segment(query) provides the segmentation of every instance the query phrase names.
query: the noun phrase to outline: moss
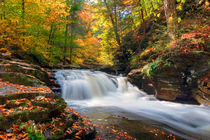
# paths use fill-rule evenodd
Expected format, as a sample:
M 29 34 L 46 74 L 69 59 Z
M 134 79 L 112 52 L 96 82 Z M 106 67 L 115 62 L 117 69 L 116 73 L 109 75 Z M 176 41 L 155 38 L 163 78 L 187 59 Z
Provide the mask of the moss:
M 50 111 L 48 110 L 41 110 L 35 109 L 31 111 L 25 110 L 27 111 L 15 112 L 6 117 L 2 116 L 1 115 L 0 124 L 1 124 L 0 127 L 1 130 L 9 129 L 12 125 L 13 124 L 20 124 L 22 122 L 26 122 L 30 120 L 34 120 L 36 122 L 46 122 L 51 120 L 50 116 L 49 118 Z M 4 125 L 5 124 L 7 125 Z
M 38 79 L 34 77 L 28 76 L 24 74 L 20 73 L 6 72 L 2 73 L 0 73 L 0 78 L 4 80 L 4 81 L 8 81 L 13 83 L 15 84 L 19 84 L 27 86 L 45 86 L 45 84 L 41 81 Z
M 64 139 L 64 133 L 62 132 L 56 132 L 55 135 L 54 135 L 47 139 L 50 140 L 60 140 Z
M 30 120 L 34 120 L 36 122 L 46 122 L 51 120 L 53 116 L 54 117 L 55 117 L 61 114 L 67 106 L 67 105 L 63 99 L 60 96 L 52 94 L 35 93 L 33 94 L 24 93 L 22 94 L 14 94 L 2 96 L 0 96 L 0 104 L 6 104 L 7 99 L 8 100 L 10 101 L 6 106 L 6 108 L 14 108 L 16 111 L 12 113 L 7 116 L 6 117 L 1 114 L 0 115 L 0 129 L 4 130 L 10 128 L 12 124 L 19 124 L 22 122 L 26 122 Z M 21 111 L 17 111 L 17 108 L 20 106 L 26 106 L 29 101 L 38 96 L 42 96 L 46 98 L 56 99 L 56 103 L 46 102 L 41 101 L 33 102 L 32 103 L 33 106 L 37 106 L 45 108 L 41 110 L 39 109 L 34 109 L 30 111 L 28 110 Z M 15 100 L 18 99 L 22 99 L 20 98 L 24 98 L 28 99 L 28 101 L 20 102 L 19 106 L 15 104 Z
M 1 114 L 0 115 L 0 130 L 4 130 L 8 129 L 9 123 L 7 119 Z
M 25 102 L 19 102 L 19 105 L 17 105 L 15 100 L 10 100 L 10 101 L 7 105 L 6 103 L 6 108 L 13 108 L 21 106 L 26 106 L 27 104 L 26 100 Z M 29 100 L 28 99 L 28 101 L 29 101 Z
M 35 77 L 41 81 L 48 83 L 49 81 L 48 76 L 46 72 L 40 68 L 40 66 L 29 64 L 26 63 L 21 61 L 13 61 L 3 60 L 8 64 L 10 65 L 0 65 L 0 69 L 6 73 L 6 72 L 9 73 L 21 73 L 27 75 L 31 75 Z

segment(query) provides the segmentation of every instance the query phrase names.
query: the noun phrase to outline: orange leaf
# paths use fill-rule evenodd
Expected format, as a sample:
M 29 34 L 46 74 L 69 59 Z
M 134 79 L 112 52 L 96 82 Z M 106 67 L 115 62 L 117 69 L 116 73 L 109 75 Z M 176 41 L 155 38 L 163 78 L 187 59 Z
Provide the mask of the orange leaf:
M 32 103 L 30 102 L 27 103 L 28 106 L 32 106 Z
M 102 139 L 98 136 L 96 136 L 96 139 L 98 140 Z
M 74 125 L 72 126 L 75 130 L 76 129 L 79 127 Z
M 4 136 L 0 135 L 0 139 L 2 139 L 2 140 L 6 139 Z
M 29 133 L 25 133 L 22 137 L 23 138 L 25 138 L 28 134 Z
M 23 107 L 21 106 L 18 108 L 21 110 L 23 110 Z
M 65 124 L 60 122 L 59 125 L 62 126 Z
M 11 102 L 8 100 L 6 100 L 6 104 L 9 104 Z
M 13 133 L 7 133 L 6 136 L 10 137 L 14 135 Z
M 17 106 L 20 105 L 20 104 L 17 100 L 15 103 Z

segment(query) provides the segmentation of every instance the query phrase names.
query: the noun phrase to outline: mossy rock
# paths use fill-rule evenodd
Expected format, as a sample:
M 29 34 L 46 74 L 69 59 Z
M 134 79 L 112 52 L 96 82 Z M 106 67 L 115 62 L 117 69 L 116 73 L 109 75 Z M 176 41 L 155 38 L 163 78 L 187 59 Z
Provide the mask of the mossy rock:
M 42 96 L 46 98 L 59 99 L 58 101 L 60 102 L 64 102 L 66 106 L 66 103 L 65 102 L 59 95 L 48 93 L 21 93 L 19 94 L 12 94 L 8 95 L 0 96 L 0 105 L 3 104 L 5 104 L 7 100 L 13 100 L 23 98 L 25 98 L 29 100 L 33 99 L 38 96 Z
M 12 65 L 8 66 L 7 71 L 10 72 L 18 72 L 31 75 L 34 76 L 40 80 L 44 82 L 48 82 L 48 79 L 47 81 L 48 77 L 47 74 L 43 71 L 42 71 L 36 67 L 35 67 L 31 65 L 31 67 L 27 67 L 17 64 L 10 64 Z
M 2 116 L 4 115 L 0 114 L 0 128 L 1 130 L 5 130 L 9 128 L 14 124 L 19 124 L 23 122 L 26 122 L 30 120 L 34 120 L 36 122 L 42 122 L 40 123 L 51 121 L 52 117 L 55 117 L 61 114 L 67 106 L 67 105 L 63 99 L 59 96 L 54 94 L 32 93 L 33 94 L 24 93 L 22 94 L 14 94 L 2 96 L 0 96 L 0 105 L 3 105 L 7 103 L 7 101 L 10 101 L 11 102 L 7 105 L 6 106 L 7 109 L 14 108 L 14 110 L 17 110 L 20 106 L 24 107 L 26 106 L 26 102 L 22 102 L 18 105 L 15 106 L 14 100 L 19 99 L 25 98 L 29 101 L 33 99 L 38 96 L 44 97 L 46 98 L 55 99 L 56 102 L 46 102 L 38 101 L 32 102 L 33 107 L 38 106 L 44 108 L 42 109 L 35 108 L 31 110 L 29 110 L 17 111 L 12 113 L 7 116 Z
M 56 132 L 58 133 L 54 133 L 56 134 L 47 139 L 48 140 L 64 140 L 64 133 L 62 132 Z
M 26 106 L 27 104 L 27 102 L 19 102 L 19 105 L 16 104 L 16 100 L 10 100 L 10 102 L 6 104 L 6 108 L 15 108 L 21 106 Z M 27 100 L 28 102 L 30 101 L 28 100 Z
M 43 70 L 42 70 L 40 66 L 26 63 L 24 61 L 18 60 L 13 61 L 5 60 L 1 59 L 3 60 L 0 60 L 0 70 L 4 72 L 19 73 L 25 74 L 27 75 L 31 75 L 35 77 L 41 81 L 48 83 L 49 81 L 48 74 Z
M 4 81 L 8 81 L 12 83 L 17 84 L 28 86 L 45 86 L 45 83 L 34 77 L 20 73 L 10 72 L 4 72 L 0 73 L 0 78 L 4 80 Z

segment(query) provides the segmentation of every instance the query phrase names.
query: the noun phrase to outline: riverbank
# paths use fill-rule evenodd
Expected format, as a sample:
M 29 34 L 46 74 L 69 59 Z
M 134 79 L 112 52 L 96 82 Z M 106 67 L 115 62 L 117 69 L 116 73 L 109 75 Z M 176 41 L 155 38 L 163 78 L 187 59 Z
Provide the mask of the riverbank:
M 178 12 L 177 15 L 180 19 L 176 32 L 176 36 L 174 39 L 170 39 L 167 34 L 165 15 L 163 11 L 160 14 L 160 18 L 154 22 L 153 17 L 147 21 L 147 30 L 145 37 L 142 36 L 142 29 L 144 24 L 140 25 L 139 28 L 131 32 L 126 36 L 122 45 L 126 48 L 133 48 L 133 54 L 125 60 L 121 57 L 116 64 L 117 66 L 125 69 L 128 73 L 128 80 L 133 84 L 134 84 L 147 93 L 153 95 L 160 100 L 190 104 L 199 104 L 210 105 L 210 54 L 209 39 L 210 25 L 208 13 L 210 9 L 208 2 L 198 4 L 194 1 L 189 1 L 182 5 L 182 11 Z M 141 38 L 137 42 L 133 36 L 136 35 Z
M 58 95 L 55 94 L 52 90 L 52 79 L 50 79 L 51 75 L 44 69 L 37 65 L 28 63 L 23 60 L 7 57 L 1 54 L 0 67 L 0 134 L 0 139 L 11 139 L 15 140 L 22 139 L 48 139 L 52 140 L 59 139 L 94 139 L 95 135 L 95 128 L 92 123 L 75 111 L 67 106 L 66 102 Z
M 102 134 L 98 131 L 103 131 L 100 125 L 92 122 L 84 116 L 79 113 L 68 107 L 66 103 L 60 96 L 61 89 L 59 85 L 55 83 L 55 78 L 52 71 L 48 69 L 44 69 L 37 65 L 28 63 L 23 60 L 9 57 L 11 56 L 5 58 L 4 55 L 1 55 L 0 68 L 1 72 L 0 77 L 0 139 L 53 139 L 97 139 L 101 139 Z M 130 139 L 128 140 L 135 139 L 122 130 L 118 134 L 118 131 L 111 127 L 106 130 L 112 133 L 109 134 L 111 138 Z M 105 129 L 107 127 L 104 123 Z M 96 128 L 98 132 L 96 133 Z

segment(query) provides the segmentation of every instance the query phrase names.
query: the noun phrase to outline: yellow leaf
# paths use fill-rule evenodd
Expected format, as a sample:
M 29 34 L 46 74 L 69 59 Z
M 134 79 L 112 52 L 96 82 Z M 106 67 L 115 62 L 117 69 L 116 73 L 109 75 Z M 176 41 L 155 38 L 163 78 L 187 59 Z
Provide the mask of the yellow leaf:
M 179 24 L 181 22 L 181 18 L 179 16 L 178 21 Z
M 75 138 L 80 139 L 82 139 L 78 136 L 75 136 Z
M 173 17 L 169 17 L 168 21 L 171 22 L 173 21 Z

